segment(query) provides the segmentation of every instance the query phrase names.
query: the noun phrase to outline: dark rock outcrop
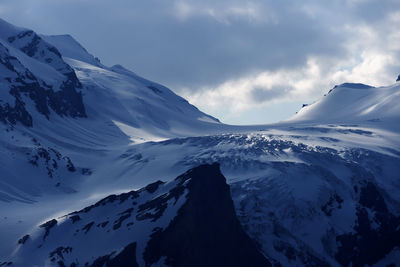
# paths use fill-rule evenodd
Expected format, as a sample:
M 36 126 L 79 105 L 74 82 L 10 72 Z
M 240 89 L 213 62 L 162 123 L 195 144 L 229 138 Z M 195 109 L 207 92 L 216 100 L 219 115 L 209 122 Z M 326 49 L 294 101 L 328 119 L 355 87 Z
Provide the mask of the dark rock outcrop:
M 138 264 L 136 258 L 136 242 L 135 242 L 126 246 L 120 253 L 115 256 L 113 255 L 116 253 L 112 253 L 108 255 L 97 258 L 90 267 L 104 267 L 102 266 L 111 267 L 127 266 L 132 267 L 138 267 Z
M 33 126 L 32 111 L 27 109 L 27 97 L 33 102 L 37 111 L 49 119 L 50 113 L 50 109 L 60 116 L 79 117 L 86 117 L 86 114 L 81 91 L 82 86 L 73 69 L 63 61 L 62 57 L 58 50 L 44 41 L 37 34 L 30 30 L 19 32 L 17 35 L 8 37 L 8 48 L 0 42 L 0 63 L 6 70 L 1 73 L 0 78 L 4 83 L 5 88 L 15 101 L 8 101 L 0 100 L 0 120 L 4 123 L 14 125 L 19 122 L 28 127 Z M 64 76 L 64 79 L 60 85 L 49 84 L 34 75 L 34 71 L 28 66 L 17 58 L 11 51 L 13 48 L 18 49 L 33 59 L 48 65 Z
M 372 86 L 360 83 L 342 83 L 344 84 L 337 85 L 333 88 L 342 87 L 343 87 L 355 89 L 364 89 L 375 88 Z
M 396 216 L 390 212 L 378 187 L 371 182 L 366 182 L 360 186 L 359 202 L 357 208 L 357 220 L 353 232 L 337 236 L 336 239 L 340 245 L 335 256 L 338 262 L 344 266 L 363 266 L 375 264 L 396 247 L 400 247 L 400 217 Z
M 44 241 L 49 234 L 50 232 L 50 229 L 56 225 L 57 224 L 57 220 L 56 219 L 52 219 L 52 220 L 46 222 L 39 226 L 40 227 L 45 229 L 45 233 L 43 237 L 43 239 Z
M 331 89 L 328 91 L 328 94 L 332 92 L 334 89 L 343 87 L 343 88 L 360 89 L 366 89 L 375 88 L 372 86 L 360 83 L 343 83 L 339 85 L 336 85 Z
M 219 169 L 219 164 L 212 165 L 202 165 L 190 170 L 177 178 L 183 183 L 189 180 L 187 186 L 189 190 L 186 203 L 181 207 L 176 216 L 165 230 L 156 229 L 152 235 L 144 253 L 144 257 L 147 266 L 159 261 L 162 257 L 166 257 L 165 264 L 171 266 L 272 266 L 258 250 L 256 246 L 243 230 L 236 216 L 229 187 Z

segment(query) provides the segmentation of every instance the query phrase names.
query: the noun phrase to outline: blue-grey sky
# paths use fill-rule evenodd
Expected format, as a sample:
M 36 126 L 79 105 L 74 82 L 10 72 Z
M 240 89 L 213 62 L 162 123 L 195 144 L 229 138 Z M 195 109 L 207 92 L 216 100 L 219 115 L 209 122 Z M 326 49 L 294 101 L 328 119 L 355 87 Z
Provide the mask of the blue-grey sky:
M 217 1 L 203 0 L 145 0 L 0 0 L 0 16 L 11 23 L 32 29 L 42 34 L 70 34 L 106 65 L 121 64 L 146 78 L 162 83 L 184 97 L 204 111 L 219 118 L 226 123 L 242 124 L 265 123 L 286 119 L 292 115 L 305 103 L 315 101 L 336 84 L 344 82 L 362 82 L 377 86 L 393 83 L 400 71 L 400 0 L 333 0 L 329 1 L 307 0 L 302 1 L 292 0 L 275 1 L 271 0 L 221 0 Z

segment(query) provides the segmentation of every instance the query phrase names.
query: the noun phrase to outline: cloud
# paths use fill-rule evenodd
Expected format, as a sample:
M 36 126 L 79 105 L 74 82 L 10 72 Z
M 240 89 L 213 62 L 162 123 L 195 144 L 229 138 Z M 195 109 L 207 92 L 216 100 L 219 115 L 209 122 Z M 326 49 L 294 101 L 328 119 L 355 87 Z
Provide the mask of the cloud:
M 266 88 L 260 87 L 256 87 L 251 90 L 251 94 L 250 95 L 253 101 L 257 103 L 265 103 L 266 101 L 270 101 L 279 97 L 282 97 L 286 93 L 288 92 L 288 88 L 283 87 Z
M 338 0 L 328 1 L 306 0 L 302 1 L 244 0 L 199 1 L 189 0 L 152 0 L 142 1 L 132 0 L 98 1 L 84 0 L 18 0 L 3 0 L 0 4 L 0 14 L 10 22 L 29 27 L 46 34 L 70 33 L 90 51 L 109 65 L 119 63 L 148 78 L 165 84 L 207 112 L 215 113 L 230 118 L 238 113 L 282 103 L 312 102 L 334 85 L 343 82 L 361 82 L 377 85 L 392 83 L 400 72 L 400 2 L 396 0 Z
M 227 106 L 226 110 L 230 114 L 247 110 L 272 103 L 276 103 L 286 101 L 305 101 L 315 94 L 315 88 L 319 88 L 324 85 L 322 81 L 324 81 L 323 74 L 318 63 L 315 59 L 310 59 L 304 67 L 295 70 L 287 69 L 282 69 L 275 71 L 266 71 L 253 75 L 245 76 L 240 78 L 227 81 L 215 87 L 204 87 L 194 92 L 187 90 L 183 92 L 186 97 L 190 99 L 194 104 L 204 108 L 205 107 L 214 111 L 221 107 L 221 103 Z
M 336 13 L 332 11 L 325 15 L 328 9 L 315 5 L 305 5 L 301 11 L 313 19 L 318 14 L 324 14 L 324 18 L 319 21 L 328 32 L 334 33 L 328 40 L 340 48 L 322 53 L 307 52 L 303 63 L 299 65 L 282 64 L 280 69 L 260 71 L 251 74 L 233 78 L 216 86 L 202 88 L 194 92 L 185 91 L 185 95 L 195 104 L 204 109 L 218 113 L 220 103 L 227 103 L 224 109 L 227 119 L 238 112 L 248 111 L 256 108 L 265 107 L 281 102 L 284 109 L 285 103 L 311 102 L 320 97 L 336 84 L 347 82 L 360 82 L 377 86 L 392 84 L 400 70 L 400 31 L 398 27 L 400 20 L 400 12 L 393 6 L 387 9 L 384 16 L 381 9 L 379 11 L 382 16 L 374 19 L 373 23 L 366 23 L 366 18 L 370 18 L 370 14 L 360 19 L 358 11 L 349 21 L 343 18 L 350 13 L 369 1 L 348 2 L 349 10 L 344 10 L 344 14 Z M 339 40 L 333 37 L 340 35 Z M 333 13 L 337 14 L 334 21 Z
M 195 90 L 205 85 L 217 85 L 234 77 L 241 76 L 264 70 L 272 70 L 287 66 L 302 66 L 310 53 L 324 53 L 341 54 L 341 47 L 331 42 L 330 38 L 341 39 L 340 34 L 328 31 L 318 23 L 302 12 L 294 12 L 298 6 L 297 2 L 279 4 L 274 1 L 198 1 L 180 0 L 169 3 L 158 0 L 139 1 L 117 0 L 112 3 L 104 0 L 92 1 L 60 1 L 36 0 L 34 5 L 26 0 L 21 0 L 19 6 L 6 16 L 21 25 L 31 25 L 34 29 L 44 33 L 70 33 L 83 43 L 85 47 L 108 64 L 120 63 L 151 79 L 159 81 L 178 90 L 183 87 Z M 20 10 L 30 10 L 31 16 L 19 17 Z M 4 0 L 10 6 L 16 6 L 15 1 Z
M 226 2 L 221 5 L 212 0 L 212 2 L 206 1 L 196 1 L 180 0 L 174 2 L 174 7 L 171 13 L 180 20 L 185 21 L 198 17 L 209 17 L 222 24 L 231 25 L 232 22 L 236 20 L 241 20 L 245 23 L 277 23 L 275 14 L 261 7 L 258 3 L 242 1 L 234 2 Z

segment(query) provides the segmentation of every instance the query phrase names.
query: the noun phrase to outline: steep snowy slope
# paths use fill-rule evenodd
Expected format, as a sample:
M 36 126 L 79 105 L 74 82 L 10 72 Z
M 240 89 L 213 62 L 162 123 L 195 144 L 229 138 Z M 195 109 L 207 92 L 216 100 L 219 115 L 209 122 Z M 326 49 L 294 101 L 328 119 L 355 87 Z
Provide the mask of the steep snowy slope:
M 154 140 L 154 137 L 165 138 L 177 136 L 186 136 L 200 133 L 214 127 L 219 122 L 215 119 L 201 112 L 182 98 L 176 95 L 167 88 L 152 82 L 146 81 L 120 66 L 115 66 L 111 68 L 101 68 L 79 61 L 71 59 L 66 60 L 75 70 L 80 80 L 87 88 L 85 103 L 89 112 L 94 111 L 90 115 L 94 118 L 98 117 L 104 120 L 109 120 L 113 122 L 134 141 L 139 142 L 145 140 Z
M 361 84 L 344 83 L 335 87 L 326 95 L 320 100 L 315 103 L 304 107 L 292 118 L 291 122 L 307 122 L 330 123 L 358 123 L 367 124 L 372 126 L 381 128 L 385 127 L 391 129 L 400 130 L 400 123 L 399 119 L 400 109 L 400 83 L 389 86 L 381 87 L 373 87 Z
M 203 128 L 210 128 L 209 123 L 220 123 L 217 119 L 203 113 L 167 88 L 163 86 L 145 79 L 119 65 L 108 67 L 102 65 L 77 42 L 70 36 L 43 36 L 46 40 L 60 49 L 64 59 L 73 67 L 80 80 L 88 89 L 85 99 L 85 103 L 88 109 L 96 110 L 100 115 L 105 116 L 114 121 L 124 131 L 135 138 L 135 132 L 139 139 L 145 132 L 169 137 L 178 135 L 187 135 L 189 130 L 193 134 L 204 131 Z

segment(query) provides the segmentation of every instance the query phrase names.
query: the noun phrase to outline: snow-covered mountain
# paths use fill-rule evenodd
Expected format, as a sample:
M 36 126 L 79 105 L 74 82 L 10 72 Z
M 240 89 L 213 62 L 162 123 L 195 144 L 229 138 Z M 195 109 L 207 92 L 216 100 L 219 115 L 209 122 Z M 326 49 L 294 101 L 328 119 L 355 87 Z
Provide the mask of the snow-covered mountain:
M 69 35 L 45 36 L 0 21 L 0 163 L 0 209 L 3 215 L 0 219 L 0 266 L 12 262 L 12 266 L 85 266 L 123 266 L 121 262 L 141 266 L 192 266 L 196 262 L 201 266 L 282 266 L 396 266 L 400 261 L 400 130 L 400 83 L 383 87 L 347 83 L 335 87 L 320 100 L 303 108 L 290 120 L 276 124 L 252 126 L 233 126 L 224 124 L 199 110 L 164 86 L 147 80 L 118 65 L 106 67 Z M 198 251 L 211 257 L 200 259 L 192 251 Z M 216 238 L 212 244 L 203 242 L 208 235 Z
M 11 94 L 8 90 L 3 90 L 2 101 L 6 100 L 12 96 L 18 100 L 14 108 L 11 101 L 2 104 L 5 115 L 1 116 L 13 125 L 17 119 L 27 126 L 32 126 L 32 122 L 22 118 L 13 118 L 20 114 L 32 117 L 31 112 L 40 112 L 48 119 L 52 111 L 61 116 L 86 117 L 86 112 L 92 112 L 89 117 L 95 119 L 99 117 L 113 121 L 118 125 L 123 125 L 123 129 L 140 128 L 138 139 L 147 129 L 162 135 L 171 136 L 171 132 L 178 134 L 177 128 L 187 132 L 190 128 L 199 128 L 204 126 L 202 122 L 220 123 L 217 119 L 203 113 L 170 90 L 158 84 L 146 80 L 119 65 L 108 68 L 104 66 L 69 35 L 55 36 L 41 36 L 30 30 L 16 27 L 0 20 L 1 46 L 2 50 L 3 82 L 8 82 L 7 87 L 14 90 Z M 23 92 L 31 99 L 25 101 L 20 98 Z M 29 102 L 34 102 L 36 110 L 29 110 Z M 13 113 L 13 109 L 19 108 L 25 106 L 22 110 Z M 82 100 L 82 94 L 86 96 L 83 104 Z
M 398 82 L 390 86 L 378 87 L 373 87 L 368 85 L 357 83 L 346 83 L 336 86 L 332 89 L 321 99 L 315 103 L 303 107 L 291 120 L 295 121 L 321 123 L 361 123 L 365 125 L 369 125 L 381 128 L 386 128 L 400 130 L 398 122 L 400 111 L 400 86 Z
M 98 155 L 108 149 L 149 140 L 160 140 L 171 137 L 184 136 L 207 130 L 221 123 L 216 119 L 203 113 L 167 88 L 144 79 L 125 69 L 121 66 L 105 67 L 91 55 L 70 36 L 41 36 L 30 30 L 16 27 L 0 20 L 1 83 L 0 112 L 2 142 L 4 148 L 0 157 L 6 164 L 0 165 L 0 170 L 4 175 L 0 197 L 5 200 L 26 199 L 25 194 L 32 196 L 39 195 L 49 190 L 49 178 L 53 179 L 51 187 L 57 186 L 57 190 L 68 192 L 76 191 L 73 186 L 81 175 L 86 176 L 92 172 L 85 165 L 83 157 L 89 161 L 93 161 L 93 155 L 83 155 L 92 153 Z M 80 166 L 75 166 L 74 160 L 64 154 L 78 154 Z M 25 179 L 28 174 L 39 178 L 33 181 Z M 17 168 L 23 162 L 33 165 L 25 168 Z M 10 166 L 15 166 L 14 170 L 10 172 Z M 68 182 L 72 176 L 74 181 Z
M 1 234 L 5 241 L 16 236 L 22 227 L 25 231 L 31 227 L 31 223 L 23 219 L 20 224 L 15 224 L 12 218 L 20 217 L 22 211 L 11 206 L 22 205 L 21 209 L 32 208 L 37 205 L 48 216 L 54 211 L 54 207 L 49 206 L 47 212 L 44 203 L 61 200 L 72 200 L 90 198 L 93 192 L 85 189 L 102 185 L 100 180 L 120 176 L 113 172 L 123 172 L 124 170 L 110 164 L 121 149 L 132 144 L 152 140 L 158 140 L 201 132 L 220 124 L 218 120 L 202 112 L 164 86 L 146 80 L 125 69 L 121 66 L 105 67 L 73 39 L 69 36 L 46 36 L 40 35 L 31 30 L 14 26 L 4 21 L 0 20 L 0 152 L 0 199 L 3 210 L 10 210 L 2 219 Z M 7 256 L 11 248 L 6 242 L 0 242 L 0 257 Z M 37 222 L 42 215 L 37 209 L 30 218 Z M 143 186 L 147 182 L 134 179 L 132 186 Z M 102 195 L 117 189 L 111 186 Z M 121 183 L 117 187 L 125 187 Z

